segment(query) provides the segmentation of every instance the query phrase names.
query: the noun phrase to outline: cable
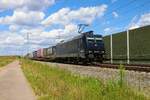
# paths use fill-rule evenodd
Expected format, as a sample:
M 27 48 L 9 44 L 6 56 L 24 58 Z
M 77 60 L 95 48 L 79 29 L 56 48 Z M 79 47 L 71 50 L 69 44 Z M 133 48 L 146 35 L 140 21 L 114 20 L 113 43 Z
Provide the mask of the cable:
M 111 12 L 118 10 L 119 8 L 119 10 L 123 8 L 128 6 L 134 2 L 138 0 L 131 0 L 130 2 L 126 3 L 126 4 L 121 6 L 121 5 L 118 7 L 110 11 L 108 11 L 110 12 L 106 14 L 102 17 L 105 17 L 106 15 L 106 17 L 111 14 L 113 13 Z
M 113 24 L 110 25 L 113 26 L 117 25 L 117 23 L 121 23 L 118 25 L 123 24 L 123 23 L 125 20 L 131 19 L 130 17 L 126 17 L 124 19 L 117 19 L 117 20 L 116 19 L 112 19 L 113 18 L 109 19 L 110 17 L 109 18 L 105 18 L 105 20 L 109 19 L 109 21 L 115 21 Z M 138 11 L 138 10 L 142 10 L 142 8 L 145 8 L 146 5 L 149 5 L 148 1 L 145 2 L 143 3 L 142 3 L 142 5 L 135 6 L 133 10 L 130 10 L 130 11 L 126 11 L 124 13 L 126 12 L 127 15 L 128 13 L 132 13 L 132 11 Z M 119 29 L 119 30 L 117 29 L 117 30 L 113 31 L 113 33 L 116 33 L 117 32 L 118 33 L 118 32 L 121 32 L 126 30 L 126 28 L 124 28 L 125 30 L 121 30 Z M 118 30 L 118 31 L 117 31 Z M 120 31 L 119 31 L 120 30 Z M 115 31 L 116 31 L 116 32 Z M 110 32 L 109 32 L 110 33 Z
M 132 12 L 130 11 L 135 11 L 135 9 L 140 8 L 144 8 L 142 7 L 146 5 L 150 3 L 149 2 L 148 0 L 147 2 L 145 2 L 141 5 L 139 5 L 135 7 L 134 8 L 134 9 L 129 11 L 127 10 L 123 12 L 120 13 L 126 13 L 127 14 Z M 111 19 L 112 21 L 112 17 L 107 16 L 109 17 L 107 17 L 106 15 L 105 20 Z M 127 16 L 126 18 L 128 18 Z M 136 1 L 137 0 L 135 0 L 135 1 Z M 112 14 L 112 13 L 111 12 L 111 14 Z

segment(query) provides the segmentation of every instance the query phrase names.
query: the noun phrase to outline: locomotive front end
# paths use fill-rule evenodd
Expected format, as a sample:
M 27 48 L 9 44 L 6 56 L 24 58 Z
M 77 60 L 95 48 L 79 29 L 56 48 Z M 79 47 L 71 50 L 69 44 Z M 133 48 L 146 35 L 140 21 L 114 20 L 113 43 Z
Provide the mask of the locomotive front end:
M 86 42 L 87 46 L 86 50 L 86 54 L 88 58 L 95 61 L 99 61 L 102 62 L 104 53 L 105 53 L 104 44 L 102 37 L 102 35 L 96 35 L 90 34 L 92 35 L 88 35 L 86 38 Z

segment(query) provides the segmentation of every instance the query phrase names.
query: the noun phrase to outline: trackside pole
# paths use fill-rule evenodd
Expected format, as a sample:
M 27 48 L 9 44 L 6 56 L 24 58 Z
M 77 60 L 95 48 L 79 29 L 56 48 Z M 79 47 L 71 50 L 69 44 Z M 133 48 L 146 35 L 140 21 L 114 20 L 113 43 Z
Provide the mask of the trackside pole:
M 130 62 L 130 55 L 129 46 L 130 48 L 129 41 L 130 43 L 129 38 L 129 28 L 127 31 L 127 64 L 131 63 Z
M 113 47 L 112 42 L 112 33 L 110 36 L 110 43 L 111 55 L 111 65 L 113 62 L 113 50 L 112 45 Z
M 27 32 L 27 45 L 28 45 L 27 49 L 27 53 L 31 52 L 30 51 L 30 48 L 29 37 L 31 33 Z

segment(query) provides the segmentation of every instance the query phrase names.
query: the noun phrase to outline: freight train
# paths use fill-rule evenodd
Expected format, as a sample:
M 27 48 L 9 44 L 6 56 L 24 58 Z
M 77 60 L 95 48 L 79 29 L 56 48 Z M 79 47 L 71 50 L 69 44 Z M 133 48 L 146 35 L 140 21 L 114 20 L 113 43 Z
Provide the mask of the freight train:
M 105 53 L 104 43 L 102 37 L 102 35 L 97 35 L 92 31 L 88 31 L 83 33 L 78 36 L 77 36 L 72 39 L 65 42 L 61 42 L 53 46 L 47 48 L 43 48 L 33 52 L 27 54 L 27 57 L 31 59 L 42 60 L 52 61 L 61 62 L 70 62 L 77 63 L 81 62 L 85 64 L 93 62 L 103 62 L 103 57 Z

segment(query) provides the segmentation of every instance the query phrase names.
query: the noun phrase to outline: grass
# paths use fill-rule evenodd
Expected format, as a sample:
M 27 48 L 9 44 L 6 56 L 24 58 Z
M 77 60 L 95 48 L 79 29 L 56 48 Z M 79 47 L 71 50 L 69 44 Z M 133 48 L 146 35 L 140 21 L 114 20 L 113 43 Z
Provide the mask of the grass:
M 38 99 L 39 100 L 148 100 L 144 95 L 138 92 L 133 90 L 120 82 L 118 82 L 123 80 L 123 77 L 118 80 L 119 81 L 115 81 L 111 80 L 105 83 L 105 84 L 99 80 L 94 78 L 88 77 L 83 77 L 79 75 L 73 74 L 71 72 L 61 69 L 55 67 L 50 67 L 47 65 L 36 62 L 29 60 L 24 60 L 23 58 L 22 63 L 22 68 L 24 73 L 31 85 Z M 120 73 L 123 76 L 123 72 L 121 70 Z
M 1 56 L 0 59 L 0 67 L 2 67 L 8 64 L 14 60 L 15 58 L 16 57 L 6 56 Z

